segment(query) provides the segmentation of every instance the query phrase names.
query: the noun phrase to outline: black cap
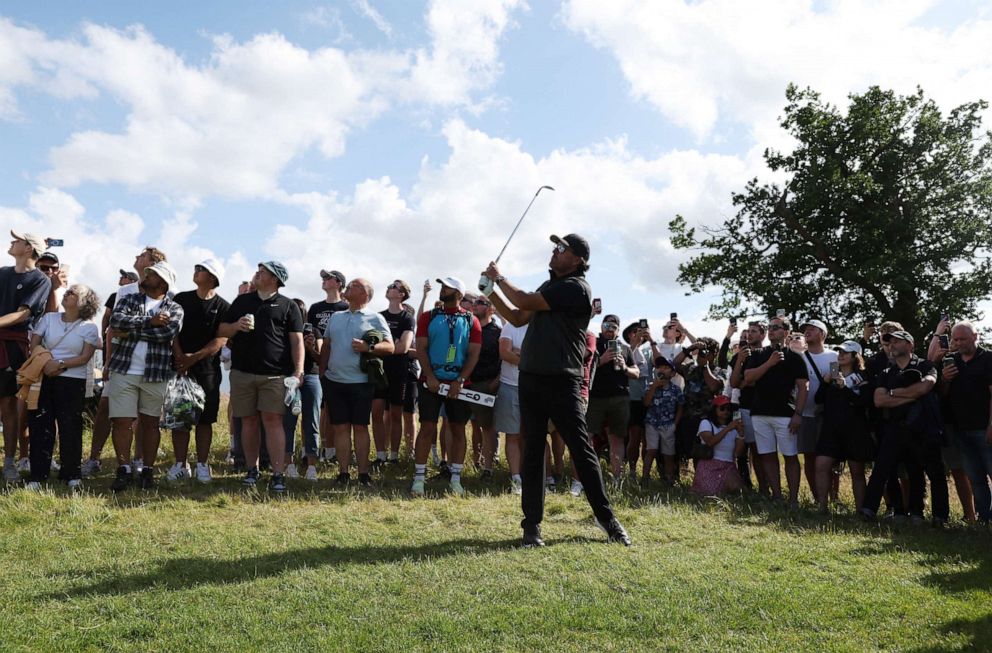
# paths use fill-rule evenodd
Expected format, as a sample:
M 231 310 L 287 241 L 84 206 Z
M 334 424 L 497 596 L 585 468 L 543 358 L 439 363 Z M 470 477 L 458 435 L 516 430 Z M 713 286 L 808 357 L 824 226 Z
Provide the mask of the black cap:
M 322 269 L 320 272 L 320 276 L 325 280 L 333 277 L 342 285 L 346 285 L 346 279 L 344 274 L 336 270 L 332 270 L 328 271 Z
M 590 247 L 588 241 L 579 235 L 574 233 L 561 237 L 554 235 L 550 236 L 551 241 L 557 244 L 562 244 L 571 249 L 575 255 L 588 262 L 590 257 Z
M 136 272 L 132 271 L 128 271 L 124 269 L 120 269 L 120 276 L 128 278 L 132 282 L 138 281 L 138 276 Z
M 54 252 L 50 251 L 45 251 L 40 255 L 38 260 L 45 259 L 49 259 L 54 260 L 57 264 L 60 263 L 59 257 Z

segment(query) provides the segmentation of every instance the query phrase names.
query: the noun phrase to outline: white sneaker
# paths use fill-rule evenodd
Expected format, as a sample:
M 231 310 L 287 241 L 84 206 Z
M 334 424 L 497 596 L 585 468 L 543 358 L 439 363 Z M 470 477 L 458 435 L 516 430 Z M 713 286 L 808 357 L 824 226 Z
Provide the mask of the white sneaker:
M 511 480 L 511 493 L 518 496 L 522 494 L 522 485 L 521 481 L 515 480 Z
M 98 460 L 86 459 L 81 466 L 81 476 L 84 478 L 88 478 L 93 476 L 100 472 L 101 468 L 101 462 Z
M 82 490 L 82 479 L 73 479 L 68 481 L 68 488 L 70 492 L 77 492 Z
M 305 480 L 313 482 L 317 482 L 318 480 L 317 470 L 315 465 L 309 465 L 305 474 Z
M 190 467 L 187 462 L 177 462 L 169 469 L 166 476 L 166 480 L 170 482 L 176 482 L 182 480 L 187 480 L 191 478 Z
M 30 461 L 28 457 L 23 457 L 17 461 L 16 466 L 16 470 L 20 473 L 30 473 Z
M 134 478 L 137 478 L 140 474 L 141 470 L 145 467 L 142 459 L 132 459 L 131 464 L 131 471 Z
M 41 485 L 38 481 L 33 481 L 25 484 L 25 489 L 30 491 L 39 492 L 41 491 Z
M 50 469 L 52 472 L 56 472 L 60 471 L 61 467 L 57 460 L 53 458 L 50 465 Z
M 207 484 L 212 481 L 212 477 L 210 468 L 208 464 L 201 463 L 197 463 L 195 473 L 195 477 L 198 482 L 202 484 Z
M 579 497 L 583 490 L 583 486 L 581 482 L 575 479 L 572 483 L 570 490 L 570 494 L 575 497 Z
M 298 470 L 296 464 L 291 463 L 285 466 L 285 477 L 292 479 L 299 479 L 299 475 Z
M 5 462 L 3 469 L 3 477 L 6 482 L 11 483 L 15 483 L 20 481 L 21 477 L 14 462 L 10 461 L 11 462 Z

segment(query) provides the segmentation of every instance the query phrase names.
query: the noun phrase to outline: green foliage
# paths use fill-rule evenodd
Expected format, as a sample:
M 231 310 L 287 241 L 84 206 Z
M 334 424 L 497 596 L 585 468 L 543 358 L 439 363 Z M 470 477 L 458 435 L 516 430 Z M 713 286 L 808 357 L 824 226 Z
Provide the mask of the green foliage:
M 782 127 L 795 139 L 795 147 L 789 154 L 767 149 L 764 156 L 769 169 L 782 183 L 752 180 L 732 199 L 738 212 L 717 228 L 702 229 L 700 237 L 681 215 L 671 221 L 672 242 L 675 248 L 697 252 L 692 259 L 680 266 L 679 281 L 697 292 L 710 285 L 723 288 L 721 302 L 710 307 L 714 318 L 786 308 L 798 319 L 820 317 L 839 335 L 858 336 L 866 318 L 897 320 L 919 337 L 935 325 L 941 312 L 948 310 L 954 318 L 979 318 L 976 305 L 992 293 L 992 132 L 982 131 L 981 112 L 988 107 L 984 100 L 965 104 L 944 115 L 920 90 L 906 97 L 875 87 L 860 95 L 852 94 L 846 113 L 822 101 L 816 91 L 788 86 Z

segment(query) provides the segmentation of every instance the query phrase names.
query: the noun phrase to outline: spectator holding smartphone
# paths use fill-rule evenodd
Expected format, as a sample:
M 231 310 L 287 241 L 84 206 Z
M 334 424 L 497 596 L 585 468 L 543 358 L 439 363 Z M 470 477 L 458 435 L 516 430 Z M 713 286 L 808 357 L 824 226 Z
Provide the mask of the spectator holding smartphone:
M 663 469 L 662 480 L 668 485 L 674 484 L 677 479 L 676 442 L 676 432 L 683 413 L 684 396 L 681 389 L 672 382 L 676 373 L 674 363 L 660 356 L 654 360 L 654 377 L 647 389 L 643 401 L 646 408 L 645 421 L 645 448 L 643 465 L 642 486 L 648 486 L 651 467 L 659 451 L 663 458 Z
M 702 496 L 716 496 L 724 493 L 741 491 L 744 486 L 735 466 L 735 460 L 738 455 L 742 454 L 745 448 L 743 426 L 739 420 L 732 420 L 732 406 L 728 397 L 724 395 L 718 395 L 713 399 L 711 409 L 706 417 L 700 421 L 698 428 L 698 439 L 712 449 L 712 457 L 698 460 L 693 484 L 691 491 Z

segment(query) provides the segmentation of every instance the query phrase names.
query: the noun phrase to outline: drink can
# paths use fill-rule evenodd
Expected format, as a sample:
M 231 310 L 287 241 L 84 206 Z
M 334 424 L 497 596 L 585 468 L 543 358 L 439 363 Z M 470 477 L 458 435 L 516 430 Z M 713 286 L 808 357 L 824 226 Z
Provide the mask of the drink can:
M 247 314 L 246 316 L 248 319 L 248 329 L 249 331 L 253 331 L 255 327 L 255 321 L 254 314 Z

